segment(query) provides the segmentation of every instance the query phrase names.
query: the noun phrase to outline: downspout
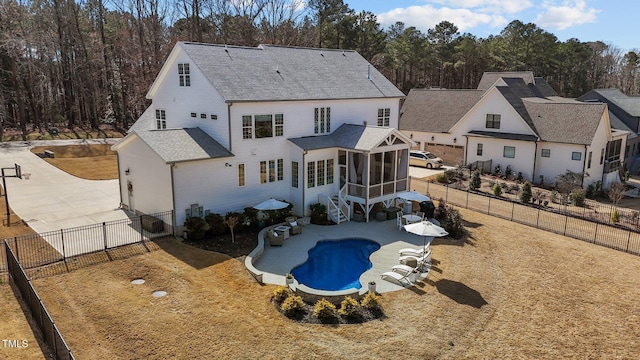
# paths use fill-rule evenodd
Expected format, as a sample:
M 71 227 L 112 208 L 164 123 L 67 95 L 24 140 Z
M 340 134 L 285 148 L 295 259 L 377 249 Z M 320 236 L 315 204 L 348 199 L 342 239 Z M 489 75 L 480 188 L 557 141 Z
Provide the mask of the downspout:
M 120 161 L 119 160 L 119 153 L 116 151 L 117 166 L 118 176 L 119 191 L 120 203 L 120 208 L 124 207 L 123 206 L 122 184 Z
M 467 156 L 468 150 L 468 142 L 469 138 L 466 134 L 464 135 L 466 140 L 465 141 L 464 161 L 464 164 L 467 164 L 468 154 Z
M 585 155 L 583 161 L 583 168 L 581 180 L 581 187 L 584 188 L 584 179 L 586 171 L 586 167 L 587 155 L 588 154 L 587 149 L 587 145 L 584 145 L 585 150 L 584 155 Z
M 229 142 L 229 151 L 233 153 L 232 149 L 232 145 L 231 122 L 231 106 L 234 104 L 230 102 L 229 104 L 228 102 L 228 126 L 229 132 L 228 130 Z
M 535 141 L 534 157 L 533 170 L 532 175 L 532 179 L 531 183 L 534 183 L 536 176 L 536 167 L 538 156 L 537 150 L 538 148 L 538 140 Z
M 175 195 L 174 176 L 174 171 L 175 163 L 171 163 L 170 166 L 170 177 L 171 183 L 172 205 L 173 210 L 172 214 L 173 228 L 174 236 L 177 236 L 177 216 Z

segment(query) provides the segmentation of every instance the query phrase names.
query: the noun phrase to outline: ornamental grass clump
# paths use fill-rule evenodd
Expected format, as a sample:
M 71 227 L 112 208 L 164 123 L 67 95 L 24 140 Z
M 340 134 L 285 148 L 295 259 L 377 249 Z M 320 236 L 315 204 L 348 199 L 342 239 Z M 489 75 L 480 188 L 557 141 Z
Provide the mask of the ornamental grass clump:
M 351 320 L 356 319 L 360 317 L 359 304 L 356 300 L 349 296 L 346 296 L 342 302 L 338 313 L 346 318 Z
M 361 306 L 365 309 L 371 311 L 380 311 L 381 307 L 379 301 L 379 297 L 374 293 L 369 292 L 365 295 L 361 301 Z
M 284 315 L 288 317 L 295 317 L 300 314 L 304 312 L 305 305 L 301 297 L 294 295 L 290 295 L 285 299 L 280 308 Z
M 288 287 L 284 286 L 280 286 L 274 290 L 272 299 L 277 303 L 280 304 L 290 295 L 290 291 Z
M 313 313 L 314 317 L 318 318 L 321 322 L 325 323 L 333 321 L 336 317 L 336 306 L 329 301 L 323 298 L 317 301 L 314 307 Z

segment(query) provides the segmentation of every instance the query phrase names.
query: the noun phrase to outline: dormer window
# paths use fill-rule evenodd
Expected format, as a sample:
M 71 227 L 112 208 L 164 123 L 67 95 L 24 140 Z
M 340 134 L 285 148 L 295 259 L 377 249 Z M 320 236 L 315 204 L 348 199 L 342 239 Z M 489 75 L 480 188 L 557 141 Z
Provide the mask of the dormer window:
M 499 129 L 500 129 L 500 125 L 501 115 L 499 114 L 487 114 L 486 117 L 486 128 Z
M 166 115 L 165 110 L 156 109 L 156 129 L 166 129 Z
M 179 63 L 178 66 L 179 82 L 179 86 L 183 87 L 186 86 L 190 86 L 190 74 L 189 63 Z

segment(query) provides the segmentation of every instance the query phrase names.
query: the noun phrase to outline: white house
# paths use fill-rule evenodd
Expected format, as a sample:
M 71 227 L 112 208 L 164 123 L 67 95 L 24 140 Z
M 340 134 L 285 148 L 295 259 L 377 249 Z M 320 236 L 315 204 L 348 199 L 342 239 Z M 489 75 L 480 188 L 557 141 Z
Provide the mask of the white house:
M 151 213 L 174 209 L 176 225 L 181 225 L 188 215 L 201 215 L 206 211 L 223 214 L 230 211 L 239 211 L 272 197 L 292 202 L 294 214 L 306 215 L 310 204 L 321 202 L 327 205 L 335 220 L 347 220 L 358 203 L 367 212 L 378 202 L 389 204 L 397 192 L 406 190 L 408 185 L 408 152 L 412 144 L 410 139 L 397 130 L 400 102 L 405 95 L 356 52 L 350 51 L 261 45 L 256 48 L 181 42 L 175 46 L 147 94 L 152 104 L 131 128 L 127 136 L 112 147 L 118 155 L 122 207 L 136 213 Z
M 499 165 L 503 171 L 509 165 L 514 174 L 520 173 L 532 183 L 554 183 L 557 176 L 570 171 L 583 174 L 583 187 L 600 180 L 604 186 L 620 180 L 618 171 L 628 132 L 611 129 L 607 104 L 599 103 L 586 103 L 558 96 L 552 88 L 541 78 L 534 77 L 532 72 L 511 73 L 485 73 L 477 90 L 414 89 L 410 91 L 402 109 L 399 128 L 417 144 L 416 148 L 430 151 L 452 163 L 483 164 L 492 169 Z

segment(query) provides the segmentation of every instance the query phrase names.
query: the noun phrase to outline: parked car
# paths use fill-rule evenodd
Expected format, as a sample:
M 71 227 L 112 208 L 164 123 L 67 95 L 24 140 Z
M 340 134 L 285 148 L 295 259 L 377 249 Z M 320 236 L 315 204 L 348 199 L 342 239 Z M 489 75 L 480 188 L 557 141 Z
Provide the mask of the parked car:
M 429 152 L 424 151 L 412 150 L 410 153 L 410 165 L 425 167 L 430 169 L 433 168 L 439 168 L 443 165 L 443 160 L 435 155 Z

